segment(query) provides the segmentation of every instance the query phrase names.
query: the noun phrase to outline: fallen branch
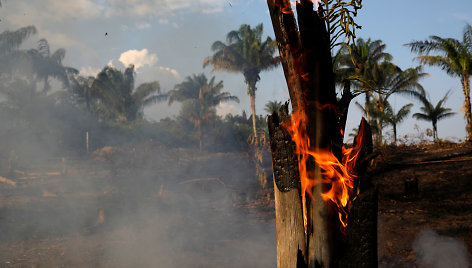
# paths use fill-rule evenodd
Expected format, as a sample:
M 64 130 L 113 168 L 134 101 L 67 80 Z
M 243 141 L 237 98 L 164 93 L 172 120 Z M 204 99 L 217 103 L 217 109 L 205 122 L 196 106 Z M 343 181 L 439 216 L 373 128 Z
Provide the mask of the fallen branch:
M 14 187 L 16 187 L 16 185 L 17 183 L 11 180 L 4 177 L 1 177 L 0 175 L 0 182 L 1 182 L 5 183 Z

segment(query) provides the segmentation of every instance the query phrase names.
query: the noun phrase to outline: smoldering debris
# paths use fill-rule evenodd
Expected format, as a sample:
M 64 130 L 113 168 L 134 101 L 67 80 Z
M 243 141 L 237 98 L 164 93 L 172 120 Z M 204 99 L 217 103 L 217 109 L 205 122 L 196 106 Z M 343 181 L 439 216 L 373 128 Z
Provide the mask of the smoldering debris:
M 439 235 L 437 232 L 431 229 L 424 229 L 419 232 L 418 236 L 413 244 L 413 248 L 416 253 L 416 260 L 418 267 L 423 268 L 465 268 L 470 267 L 470 254 L 468 253 L 466 244 L 462 241 L 451 237 Z

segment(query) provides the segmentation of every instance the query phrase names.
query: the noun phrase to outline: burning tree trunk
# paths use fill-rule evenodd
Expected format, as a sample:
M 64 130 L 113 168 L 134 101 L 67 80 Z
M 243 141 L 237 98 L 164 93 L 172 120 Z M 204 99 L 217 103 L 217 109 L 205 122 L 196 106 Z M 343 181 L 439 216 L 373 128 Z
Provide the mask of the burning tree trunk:
M 302 203 L 300 197 L 300 192 L 301 188 L 297 157 L 294 153 L 295 147 L 289 134 L 282 125 L 283 122 L 289 119 L 288 110 L 288 104 L 283 105 L 278 114 L 276 113 L 269 117 L 268 124 L 270 135 L 270 146 L 272 154 L 273 164 L 274 189 L 276 216 L 277 256 L 277 267 L 299 267 L 301 263 L 306 263 L 306 252 L 304 224 L 302 210 Z
M 293 112 L 289 119 L 287 106 L 282 107 L 280 112 L 269 117 L 269 126 L 275 183 L 277 238 L 277 267 L 302 267 L 306 264 L 310 267 L 335 267 L 339 266 L 345 245 L 344 240 L 351 195 L 355 183 L 350 174 L 357 167 L 356 160 L 366 142 L 366 138 L 362 136 L 369 128 L 365 121 L 360 128 L 366 131 L 360 131 L 355 149 L 343 149 L 343 136 L 348 107 L 352 97 L 347 80 L 342 99 L 338 102 L 336 98 L 333 68 L 330 47 L 330 40 L 324 20 L 314 8 L 313 2 L 306 0 L 297 3 L 298 27 L 289 0 L 267 0 L 292 104 Z M 334 175 L 326 175 L 329 168 Z M 330 168 L 327 163 L 334 163 Z M 294 151 L 298 155 L 294 158 Z

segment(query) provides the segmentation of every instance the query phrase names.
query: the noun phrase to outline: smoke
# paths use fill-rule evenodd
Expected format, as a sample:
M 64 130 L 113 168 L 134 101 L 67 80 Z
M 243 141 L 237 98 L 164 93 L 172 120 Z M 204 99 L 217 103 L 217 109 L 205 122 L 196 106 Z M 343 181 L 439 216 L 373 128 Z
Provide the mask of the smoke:
M 86 101 L 88 80 L 70 80 L 70 89 L 52 74 L 43 78 L 40 71 L 56 69 L 47 65 L 51 60 L 32 61 L 26 50 L 20 49 L 0 64 L 0 176 L 15 182 L 15 186 L 0 182 L 0 263 L 24 267 L 170 267 L 274 267 L 276 259 L 275 224 L 273 207 L 270 202 L 270 189 L 261 190 L 255 177 L 254 164 L 247 150 L 246 133 L 252 130 L 246 114 L 230 121 L 216 120 L 203 137 L 203 151 L 198 150 L 198 134 L 193 124 L 181 118 L 149 122 L 142 120 L 130 122 L 119 120 L 107 122 L 97 117 L 97 110 L 92 109 Z M 179 75 L 175 69 L 156 66 L 157 56 L 144 49 L 140 51 L 129 50 L 120 57 L 121 62 L 144 66 L 136 79 L 146 78 L 144 82 L 149 82 L 146 69 L 168 73 L 168 79 L 160 79 L 162 89 L 170 88 Z M 84 67 L 83 72 L 93 76 L 98 70 Z M 167 113 L 161 109 L 156 112 L 160 115 Z
M 417 264 L 418 264 L 420 268 L 465 268 L 470 267 L 469 256 L 465 242 L 449 237 L 440 235 L 433 230 L 429 229 L 424 229 L 419 234 L 413 244 L 413 248 L 416 253 Z

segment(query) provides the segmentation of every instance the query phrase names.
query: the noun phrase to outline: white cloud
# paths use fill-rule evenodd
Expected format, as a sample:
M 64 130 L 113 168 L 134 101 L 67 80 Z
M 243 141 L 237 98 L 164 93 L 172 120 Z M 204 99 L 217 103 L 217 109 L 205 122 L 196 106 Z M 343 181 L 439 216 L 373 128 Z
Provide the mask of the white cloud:
M 63 0 L 61 1 L 49 0 L 43 1 L 6 1 L 4 8 L 8 10 L 6 16 L 6 20 L 15 25 L 19 25 L 21 26 L 31 24 L 37 25 L 46 22 L 54 22 L 75 19 L 79 19 L 83 20 L 100 17 L 103 14 L 105 7 L 91 0 Z
M 136 23 L 132 26 L 126 25 L 122 25 L 121 28 L 123 31 L 132 30 L 140 30 L 147 29 L 151 27 L 151 24 L 146 22 L 139 22 L 137 23 Z
M 54 33 L 42 28 L 38 28 L 38 37 L 47 39 L 49 43 L 49 44 L 55 47 L 60 47 L 65 48 L 74 46 L 82 48 L 84 47 L 84 45 L 78 41 L 77 41 L 70 36 L 63 33 Z
M 100 16 L 105 8 L 104 6 L 90 0 L 64 0 L 60 1 L 52 0 L 48 0 L 45 6 L 49 6 L 48 8 L 54 15 L 52 16 L 59 16 L 62 18 L 73 18 L 84 19 L 96 17 Z
M 105 0 L 107 8 L 106 12 L 107 16 L 116 15 L 140 16 L 159 15 L 163 16 L 167 15 L 171 15 L 175 12 L 182 11 L 187 11 L 213 13 L 222 11 L 222 7 L 227 4 L 227 0 L 192 0 L 194 1 L 186 0 L 162 0 L 158 1 L 152 0 Z
M 151 26 L 152 25 L 146 22 L 140 22 L 142 23 L 137 23 L 136 26 L 136 28 L 140 30 L 150 28 Z
M 173 69 L 169 67 L 167 67 L 159 66 L 159 69 L 163 71 L 166 71 L 170 73 L 177 78 L 181 77 L 180 76 L 180 75 L 177 70 Z
M 121 30 L 125 31 L 132 30 L 130 31 L 142 30 L 151 28 L 151 24 L 147 22 L 138 22 L 131 26 L 129 25 L 121 25 Z
M 158 58 L 156 54 L 152 53 L 150 54 L 147 49 L 144 49 L 140 50 L 129 50 L 121 54 L 119 60 L 124 66 L 127 66 L 134 63 L 136 71 L 137 70 L 146 65 L 151 67 L 152 66 L 158 61 Z
M 108 18 L 116 16 L 136 17 L 136 16 L 152 18 L 159 17 L 159 23 L 163 24 L 167 23 L 169 18 L 178 12 L 193 13 L 211 13 L 222 12 L 224 7 L 228 4 L 227 0 L 125 0 L 63 0 L 59 1 L 55 0 L 45 0 L 41 1 L 5 1 L 5 7 L 1 10 L 8 10 L 3 17 L 11 23 L 22 26 L 32 24 L 36 25 L 73 19 L 78 20 L 85 20 L 96 19 L 105 17 Z M 139 29 L 149 28 L 151 26 L 147 23 L 142 23 L 135 26 Z

